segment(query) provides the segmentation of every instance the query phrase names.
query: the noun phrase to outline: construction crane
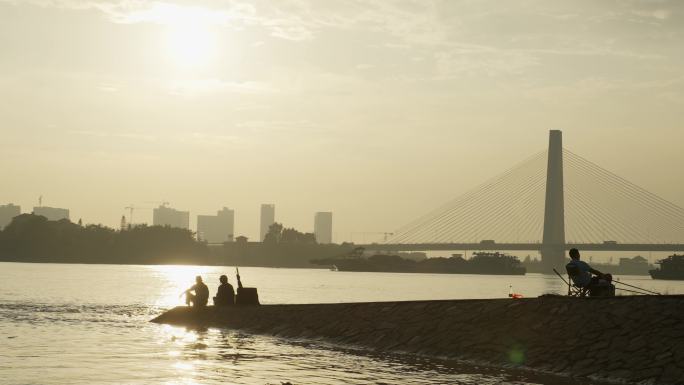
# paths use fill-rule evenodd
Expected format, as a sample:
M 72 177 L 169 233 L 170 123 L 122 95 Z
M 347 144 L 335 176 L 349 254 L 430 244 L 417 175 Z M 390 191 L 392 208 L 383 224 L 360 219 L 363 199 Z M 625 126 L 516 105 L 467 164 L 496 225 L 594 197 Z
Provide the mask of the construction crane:
M 157 204 L 162 207 L 166 207 L 169 206 L 170 203 L 167 201 L 146 201 L 142 203 L 150 203 Z
M 389 236 L 391 236 L 395 234 L 391 232 L 352 232 L 350 235 L 350 240 L 353 241 L 353 238 L 354 234 L 361 234 L 363 237 L 363 242 L 366 243 L 366 235 L 371 235 L 375 234 L 379 235 L 383 235 L 383 242 L 387 242 Z
M 133 216 L 134 210 L 140 210 L 144 209 L 145 210 L 149 210 L 153 208 L 147 207 L 141 207 L 131 204 L 123 209 L 128 210 L 129 210 L 128 224 L 132 227 L 134 223 L 133 220 Z

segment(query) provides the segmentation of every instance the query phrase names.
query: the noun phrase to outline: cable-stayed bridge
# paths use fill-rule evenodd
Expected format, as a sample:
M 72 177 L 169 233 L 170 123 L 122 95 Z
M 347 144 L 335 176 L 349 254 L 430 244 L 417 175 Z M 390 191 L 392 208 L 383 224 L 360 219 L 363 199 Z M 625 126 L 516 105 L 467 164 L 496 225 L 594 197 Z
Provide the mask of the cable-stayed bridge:
M 550 133 L 548 150 L 535 154 L 497 176 L 394 232 L 393 236 L 381 245 L 365 245 L 370 248 L 398 251 L 456 250 L 540 250 L 543 261 L 549 266 L 559 266 L 563 263 L 565 251 L 573 246 L 583 250 L 628 251 L 684 251 L 684 209 L 562 147 L 562 132 L 554 129 Z

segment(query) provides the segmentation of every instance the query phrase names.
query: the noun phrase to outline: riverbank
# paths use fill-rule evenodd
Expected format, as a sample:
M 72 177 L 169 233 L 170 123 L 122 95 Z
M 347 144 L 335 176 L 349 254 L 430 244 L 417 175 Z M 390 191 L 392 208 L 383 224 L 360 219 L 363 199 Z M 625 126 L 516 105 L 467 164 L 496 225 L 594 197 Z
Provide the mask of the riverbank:
M 641 296 L 582 299 L 548 296 L 528 299 L 460 300 L 357 303 L 292 305 L 273 305 L 220 309 L 210 307 L 200 311 L 185 307 L 177 307 L 155 318 L 153 322 L 192 327 L 213 327 L 241 329 L 249 332 L 291 338 L 315 339 L 341 345 L 361 347 L 377 351 L 400 352 L 452 359 L 470 360 L 498 366 L 517 367 L 558 374 L 620 381 L 632 383 L 647 382 L 662 384 L 677 384 L 684 375 L 684 296 Z

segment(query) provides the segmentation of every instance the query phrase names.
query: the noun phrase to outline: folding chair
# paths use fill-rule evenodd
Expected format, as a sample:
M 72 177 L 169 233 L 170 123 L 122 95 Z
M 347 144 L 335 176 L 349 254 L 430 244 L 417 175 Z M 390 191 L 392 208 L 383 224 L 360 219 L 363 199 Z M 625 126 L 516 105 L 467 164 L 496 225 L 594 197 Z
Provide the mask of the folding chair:
M 573 278 L 581 274 L 577 266 L 569 264 L 566 267 L 566 271 L 568 275 L 568 296 L 575 297 L 586 297 L 589 292 L 587 287 L 581 287 L 574 284 Z

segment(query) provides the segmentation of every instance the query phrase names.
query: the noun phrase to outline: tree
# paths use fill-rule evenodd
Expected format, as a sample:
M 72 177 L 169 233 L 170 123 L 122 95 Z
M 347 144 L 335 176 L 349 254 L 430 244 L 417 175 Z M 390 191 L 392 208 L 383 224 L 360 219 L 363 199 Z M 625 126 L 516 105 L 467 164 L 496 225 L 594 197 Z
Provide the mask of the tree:
M 282 233 L 281 238 L 281 243 L 287 243 L 310 244 L 315 244 L 316 242 L 315 237 L 313 233 L 304 233 L 300 232 L 293 228 L 285 228 Z
M 264 238 L 264 243 L 275 244 L 316 244 L 314 233 L 303 233 L 293 228 L 285 228 L 281 223 L 275 223 L 270 226 L 268 231 Z
M 263 240 L 264 243 L 268 243 L 275 244 L 280 243 L 281 236 L 283 231 L 283 225 L 276 222 L 269 226 L 269 229 Z
M 66 219 L 55 221 L 49 221 L 45 217 L 31 214 L 23 214 L 16 217 L 0 234 L 0 258 L 5 260 L 47 262 L 111 263 L 206 263 L 205 257 L 209 255 L 207 246 L 196 241 L 189 230 L 185 229 L 157 226 L 142 226 L 127 230 L 118 231 L 101 225 L 92 225 L 81 226 Z

